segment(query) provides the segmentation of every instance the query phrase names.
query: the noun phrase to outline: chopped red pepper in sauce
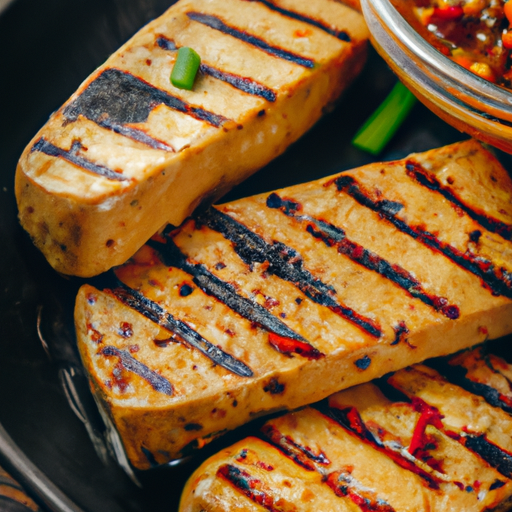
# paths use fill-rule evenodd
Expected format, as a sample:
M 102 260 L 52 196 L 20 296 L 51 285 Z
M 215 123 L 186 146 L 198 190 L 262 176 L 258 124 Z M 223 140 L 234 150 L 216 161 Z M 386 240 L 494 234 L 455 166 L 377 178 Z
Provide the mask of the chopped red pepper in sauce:
M 460 65 L 486 80 L 507 88 L 512 88 L 512 0 L 505 2 L 501 0 L 392 0 L 395 6 L 409 23 L 430 43 L 437 49 Z

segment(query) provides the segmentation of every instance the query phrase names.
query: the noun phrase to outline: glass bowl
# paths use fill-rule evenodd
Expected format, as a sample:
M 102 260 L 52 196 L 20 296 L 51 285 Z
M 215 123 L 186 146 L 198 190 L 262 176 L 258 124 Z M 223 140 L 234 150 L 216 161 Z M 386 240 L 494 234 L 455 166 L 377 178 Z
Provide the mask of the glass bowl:
M 496 85 L 474 74 L 451 60 L 436 49 L 416 32 L 388 0 L 361 0 L 362 11 L 369 28 L 372 42 L 377 51 L 400 79 L 415 95 L 423 103 L 437 115 L 457 129 L 512 154 L 512 92 Z

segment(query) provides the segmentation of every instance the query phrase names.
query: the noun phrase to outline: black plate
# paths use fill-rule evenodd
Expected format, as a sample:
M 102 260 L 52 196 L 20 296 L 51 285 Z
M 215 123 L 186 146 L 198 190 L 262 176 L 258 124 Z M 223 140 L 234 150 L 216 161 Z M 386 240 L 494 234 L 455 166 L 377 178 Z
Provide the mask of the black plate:
M 28 487 L 48 510 L 102 512 L 175 511 L 184 481 L 200 461 L 200 457 L 177 468 L 165 468 L 136 475 L 141 483 L 140 488 L 110 459 L 104 464 L 97 455 L 84 426 L 69 405 L 59 379 L 63 369 L 75 356 L 69 319 L 78 282 L 62 278 L 50 268 L 18 225 L 13 189 L 13 179 L 17 160 L 26 144 L 53 111 L 60 106 L 96 66 L 146 22 L 164 11 L 171 2 L 167 0 L 14 0 L 0 16 L 0 187 L 1 271 L 2 299 L 0 310 L 2 331 L 0 354 L 0 462 Z M 356 130 L 392 87 L 396 79 L 376 54 L 371 52 L 367 69 L 343 98 L 336 109 L 281 157 L 229 194 L 229 199 L 306 181 L 370 162 L 375 159 L 352 147 L 349 142 Z M 380 159 L 390 160 L 466 138 L 418 104 Z M 36 321 L 42 306 L 43 318 L 42 333 L 54 346 L 49 359 L 39 339 Z M 202 453 L 202 458 L 223 443 L 232 442 L 238 433 L 229 435 Z

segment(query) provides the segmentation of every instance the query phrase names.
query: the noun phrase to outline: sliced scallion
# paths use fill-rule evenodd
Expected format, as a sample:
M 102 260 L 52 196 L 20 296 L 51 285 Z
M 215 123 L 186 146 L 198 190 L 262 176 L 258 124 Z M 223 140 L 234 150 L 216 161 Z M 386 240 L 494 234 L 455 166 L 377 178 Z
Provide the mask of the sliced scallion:
M 395 133 L 410 111 L 416 100 L 415 96 L 400 82 L 398 81 L 386 98 L 372 115 L 368 119 L 354 137 L 351 143 L 356 147 L 375 155 L 379 154 Z
M 200 56 L 192 48 L 186 47 L 181 47 L 178 51 L 176 60 L 170 76 L 171 83 L 176 87 L 183 89 L 190 90 L 193 88 L 195 78 L 201 62 Z

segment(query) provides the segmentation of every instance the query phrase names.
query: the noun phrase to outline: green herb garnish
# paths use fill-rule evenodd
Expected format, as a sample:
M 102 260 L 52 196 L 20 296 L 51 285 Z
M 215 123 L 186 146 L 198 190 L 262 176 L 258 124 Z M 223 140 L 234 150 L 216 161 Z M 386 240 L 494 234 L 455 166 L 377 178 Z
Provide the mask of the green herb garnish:
M 354 137 L 351 143 L 356 147 L 375 155 L 379 154 L 395 133 L 410 111 L 416 100 L 415 96 L 400 82 L 397 82 L 391 91 L 382 103 L 377 109 L 368 119 Z
M 177 57 L 170 77 L 171 82 L 174 86 L 182 89 L 191 90 L 193 87 L 196 75 L 198 71 L 201 61 L 200 57 L 192 48 L 186 47 L 181 47 L 178 51 Z

